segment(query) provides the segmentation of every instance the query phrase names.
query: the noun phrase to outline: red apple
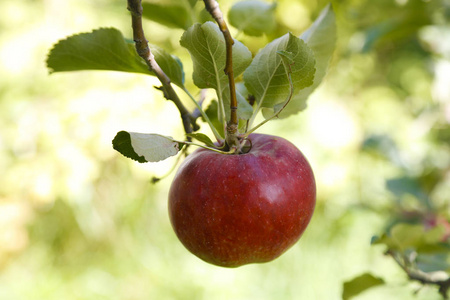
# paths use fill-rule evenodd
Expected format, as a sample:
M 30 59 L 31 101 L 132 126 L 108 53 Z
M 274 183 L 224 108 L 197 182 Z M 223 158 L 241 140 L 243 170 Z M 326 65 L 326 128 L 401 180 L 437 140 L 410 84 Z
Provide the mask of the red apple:
M 268 262 L 278 257 L 298 241 L 308 224 L 314 211 L 316 191 L 313 172 L 305 157 L 291 142 L 279 137 L 252 133 L 249 137 L 252 147 L 248 153 L 236 155 L 226 155 L 201 148 L 190 154 L 182 164 L 176 174 L 169 193 L 169 214 L 172 225 L 177 236 L 188 250 L 206 262 L 225 267 L 237 267 L 245 264 Z

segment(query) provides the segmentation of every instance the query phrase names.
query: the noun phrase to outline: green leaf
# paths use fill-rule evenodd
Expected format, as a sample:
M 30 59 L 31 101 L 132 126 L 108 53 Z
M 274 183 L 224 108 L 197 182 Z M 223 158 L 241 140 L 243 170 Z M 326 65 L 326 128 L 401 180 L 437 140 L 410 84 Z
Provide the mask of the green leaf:
M 244 80 L 249 93 L 255 96 L 258 108 L 265 107 L 272 109 L 276 104 L 284 102 L 290 92 L 291 87 L 284 68 L 281 57 L 277 52 L 281 50 L 292 53 L 293 63 L 291 67 L 293 84 L 295 93 L 306 87 L 312 85 L 315 71 L 315 60 L 312 52 L 304 41 L 289 33 L 273 41 L 267 45 L 256 55 L 251 64 L 244 73 Z
M 224 134 L 224 132 L 223 123 L 220 122 L 218 118 L 218 102 L 215 100 L 213 100 L 209 105 L 205 111 L 206 114 L 212 123 L 213 125 L 219 133 L 219 134 L 223 136 Z M 202 118 L 202 120 L 206 122 L 207 121 Z
M 175 56 L 170 54 L 161 48 L 154 45 L 150 45 L 151 50 L 154 56 L 156 61 L 161 68 L 174 84 L 182 88 L 184 87 L 185 76 L 182 63 L 180 59 Z
M 347 300 L 352 298 L 360 294 L 368 289 L 384 284 L 383 279 L 376 277 L 369 273 L 365 273 L 351 280 L 344 283 L 343 288 L 343 294 L 342 296 L 343 300 Z
M 446 252 L 430 254 L 419 254 L 416 260 L 417 266 L 421 271 L 425 272 L 450 271 L 450 251 L 448 248 Z
M 220 30 L 216 24 L 211 22 L 207 22 L 203 24 L 195 24 L 186 31 L 181 37 L 180 44 L 188 50 L 192 58 L 194 65 L 193 80 L 196 86 L 200 88 L 211 88 L 215 89 L 219 100 L 219 113 L 223 104 L 227 118 L 229 114 L 230 99 L 228 82 L 228 78 L 224 72 L 226 61 L 226 48 L 224 38 Z M 234 39 L 233 52 L 233 69 L 235 77 L 239 76 L 247 67 L 250 63 L 252 58 L 251 52 L 240 42 Z M 252 108 L 246 102 L 244 98 L 238 96 L 239 105 L 242 110 L 238 110 L 238 116 L 244 119 L 249 114 L 245 112 Z
M 192 8 L 195 3 L 191 0 L 147 0 L 142 3 L 143 9 L 143 17 L 151 20 L 171 28 L 177 28 L 186 29 L 193 24 L 192 14 L 193 14 Z
M 253 109 L 246 99 L 241 93 L 239 90 L 236 90 L 236 94 L 238 106 L 238 117 L 243 120 L 247 120 L 250 119 L 253 113 Z M 229 115 L 230 107 L 226 105 L 225 109 L 227 118 Z M 226 91 L 229 95 L 229 88 L 228 87 Z
M 188 0 L 189 3 L 191 7 L 195 7 L 196 3 L 197 5 L 198 0 Z
M 388 232 L 379 237 L 372 238 L 372 244 L 385 244 L 389 249 L 404 252 L 412 249 L 418 252 L 429 253 L 441 252 L 446 248 L 442 246 L 442 238 L 445 233 L 445 228 L 442 226 L 437 226 L 427 230 L 420 224 L 398 223 L 391 228 Z
M 315 22 L 299 37 L 306 42 L 313 52 L 316 62 L 315 66 L 316 70 L 313 84 L 300 91 L 293 98 L 284 110 L 280 113 L 279 118 L 284 118 L 297 113 L 305 109 L 307 99 L 320 84 L 325 76 L 335 47 L 336 39 L 336 32 L 335 15 L 331 5 L 327 5 L 323 10 Z M 264 116 L 268 116 L 272 113 L 267 110 L 263 110 Z M 279 107 L 282 104 L 278 104 Z
M 50 51 L 47 60 L 47 66 L 51 73 L 58 72 L 90 70 L 99 70 L 118 71 L 154 75 L 148 68 L 146 64 L 143 60 L 137 53 L 135 49 L 134 43 L 128 43 L 124 38 L 121 32 L 113 28 L 101 28 L 88 33 L 80 33 L 59 41 Z M 182 65 L 178 58 L 169 54 L 163 50 L 155 46 L 150 46 L 155 59 L 163 70 L 176 85 L 182 87 L 184 82 L 184 74 Z
M 412 195 L 416 197 L 425 207 L 429 206 L 428 199 L 427 195 L 424 192 L 418 179 L 413 177 L 404 176 L 402 177 L 386 180 L 386 185 L 387 189 L 393 193 L 396 197 L 400 199 L 406 195 Z
M 403 223 L 399 223 L 393 227 L 390 232 L 391 237 L 393 241 L 400 251 L 404 251 L 407 249 L 417 248 L 420 244 L 424 235 L 424 227 L 421 225 L 415 225 Z
M 293 94 L 293 85 L 291 75 L 292 77 L 292 66 L 295 64 L 294 57 L 293 53 L 281 50 L 276 52 L 278 53 L 276 54 L 280 55 L 285 71 L 287 77 L 288 77 L 290 85 L 290 93 L 287 98 L 286 101 L 279 106 L 274 107 L 274 113 L 277 113 L 287 105 L 291 99 Z
M 204 143 L 207 146 L 215 148 L 216 147 L 210 138 L 206 135 L 202 133 L 189 133 L 185 135 L 192 138 L 193 138 L 199 141 Z
M 184 144 L 174 140 L 170 137 L 154 134 L 148 134 L 120 131 L 117 134 L 113 140 L 113 148 L 125 156 L 141 163 L 148 162 L 158 162 L 176 154 L 180 151 Z
M 275 9 L 277 5 L 275 1 L 271 4 L 257 0 L 248 0 L 246 1 L 241 1 L 234 4 L 228 12 L 228 19 L 231 25 L 248 35 L 253 36 L 260 36 L 266 33 L 272 32 L 276 26 Z
M 127 43 L 119 30 L 112 28 L 101 28 L 88 33 L 82 33 L 71 36 L 59 41 L 51 50 L 47 59 L 47 65 L 51 73 L 55 72 L 88 70 L 108 70 L 151 74 L 145 63 L 137 54 L 133 44 Z

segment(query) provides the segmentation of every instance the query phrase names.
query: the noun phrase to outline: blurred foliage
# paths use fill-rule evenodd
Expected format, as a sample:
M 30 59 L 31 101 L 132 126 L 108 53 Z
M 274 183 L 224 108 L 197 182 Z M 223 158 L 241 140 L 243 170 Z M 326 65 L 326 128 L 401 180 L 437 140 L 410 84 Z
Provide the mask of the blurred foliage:
M 118 27 L 127 37 L 131 37 L 130 20 L 125 1 L 20 0 L 0 2 L 0 166 L 2 182 L 0 190 L 0 299 L 328 299 L 342 299 L 342 295 L 352 295 L 354 299 L 442 299 L 435 284 L 423 286 L 418 280 L 410 280 L 402 267 L 421 272 L 448 272 L 448 234 L 450 182 L 450 2 L 446 0 L 333 0 L 338 24 L 338 48 L 325 81 L 308 102 L 308 109 L 296 116 L 268 124 L 260 131 L 284 136 L 294 142 L 308 157 L 315 172 L 318 188 L 318 205 L 313 220 L 299 243 L 274 262 L 229 270 L 208 265 L 187 252 L 174 236 L 168 220 L 166 198 L 170 177 L 152 186 L 150 177 L 166 173 L 174 160 L 154 164 L 138 165 L 116 154 L 110 145 L 115 133 L 123 128 L 181 136 L 181 126 L 176 109 L 151 87 L 158 82 L 143 76 L 110 72 L 83 72 L 49 76 L 44 63 L 48 51 L 56 41 L 73 34 L 103 27 Z M 328 2 L 321 0 L 279 0 L 275 12 L 277 24 L 270 34 L 256 37 L 242 33 L 238 36 L 254 54 L 267 42 L 290 31 L 297 35 L 307 28 Z M 187 75 L 192 73 L 188 52 L 178 44 L 185 23 L 174 23 L 171 29 L 147 19 L 145 25 L 151 41 L 181 58 Z M 185 21 L 206 19 L 199 1 L 193 9 L 196 19 L 186 16 Z M 235 1 L 220 1 L 222 9 L 227 12 Z M 373 235 L 380 236 L 379 244 L 369 245 Z M 353 295 L 345 286 L 357 281 Z M 186 77 L 186 85 L 192 85 L 192 78 Z M 177 7 L 176 1 L 166 1 Z

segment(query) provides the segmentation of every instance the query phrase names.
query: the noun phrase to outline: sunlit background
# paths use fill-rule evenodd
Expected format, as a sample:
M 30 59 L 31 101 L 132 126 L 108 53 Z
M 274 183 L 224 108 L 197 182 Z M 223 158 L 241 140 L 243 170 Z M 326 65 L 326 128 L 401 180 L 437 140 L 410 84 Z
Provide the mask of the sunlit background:
M 171 228 L 167 212 L 167 193 L 173 174 L 156 184 L 151 184 L 151 177 L 164 175 L 172 166 L 174 159 L 158 163 L 139 164 L 123 157 L 111 148 L 111 140 L 119 130 L 160 133 L 183 139 L 183 132 L 177 109 L 152 87 L 158 84 L 152 77 L 114 72 L 82 72 L 49 74 L 44 61 L 53 44 L 69 35 L 102 27 L 115 27 L 131 38 L 130 18 L 125 1 L 87 0 L 18 0 L 0 1 L 0 300 L 40 299 L 285 299 L 328 300 L 341 299 L 343 282 L 368 271 L 386 280 L 388 285 L 360 295 L 357 299 L 440 299 L 435 288 L 408 282 L 406 276 L 394 262 L 383 255 L 384 247 L 370 245 L 371 237 L 382 232 L 391 220 L 396 201 L 407 208 L 420 206 L 412 195 L 397 195 L 386 188 L 386 180 L 402 177 L 418 177 L 440 171 L 431 199 L 437 207 L 448 207 L 450 195 L 450 2 L 445 0 L 334 1 L 338 27 L 338 44 L 327 79 L 309 100 L 307 110 L 293 117 L 265 125 L 259 132 L 283 136 L 298 146 L 308 158 L 315 172 L 318 188 L 318 204 L 313 220 L 299 243 L 274 262 L 231 269 L 220 268 L 205 263 L 189 253 L 177 239 Z M 327 2 L 320 0 L 279 0 L 277 11 L 280 35 L 289 30 L 298 35 L 310 25 Z M 193 88 L 190 73 L 192 69 L 187 51 L 177 46 L 182 30 L 168 29 L 146 20 L 147 37 L 152 43 L 162 45 L 181 58 L 184 63 L 189 88 Z M 240 38 L 255 53 L 269 38 L 251 38 L 241 34 Z M 234 1 L 219 1 L 225 11 Z

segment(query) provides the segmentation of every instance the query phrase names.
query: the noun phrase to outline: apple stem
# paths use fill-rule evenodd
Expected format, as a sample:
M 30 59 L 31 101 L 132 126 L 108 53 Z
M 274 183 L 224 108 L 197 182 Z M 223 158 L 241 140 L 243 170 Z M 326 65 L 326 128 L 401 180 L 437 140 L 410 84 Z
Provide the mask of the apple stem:
M 240 143 L 238 137 L 238 128 L 237 105 L 236 91 L 234 79 L 234 74 L 232 64 L 232 48 L 234 41 L 229 31 L 218 3 L 216 0 L 204 0 L 205 7 L 206 9 L 216 21 L 224 37 L 226 45 L 226 63 L 224 71 L 228 78 L 230 93 L 230 119 L 227 123 L 225 133 L 225 139 L 226 143 L 230 149 L 236 148 L 240 149 Z
M 163 93 L 165 98 L 172 101 L 176 106 L 180 113 L 184 129 L 186 133 L 191 133 L 200 127 L 196 124 L 196 120 L 182 103 L 172 86 L 170 78 L 167 76 L 156 61 L 148 45 L 148 42 L 145 36 L 142 24 L 142 17 L 143 9 L 141 0 L 128 0 L 127 9 L 130 11 L 132 19 L 133 39 L 135 43 L 136 50 L 140 57 L 143 58 L 149 69 L 149 70 L 153 72 L 162 84 L 160 89 Z
M 199 147 L 206 149 L 222 154 L 228 154 L 226 155 L 235 154 L 237 150 L 238 151 L 239 148 L 237 147 L 230 147 L 230 149 L 224 150 L 216 148 L 211 147 L 193 142 L 187 141 L 182 141 L 174 139 L 170 139 L 174 142 L 175 142 L 187 145 L 191 145 Z

